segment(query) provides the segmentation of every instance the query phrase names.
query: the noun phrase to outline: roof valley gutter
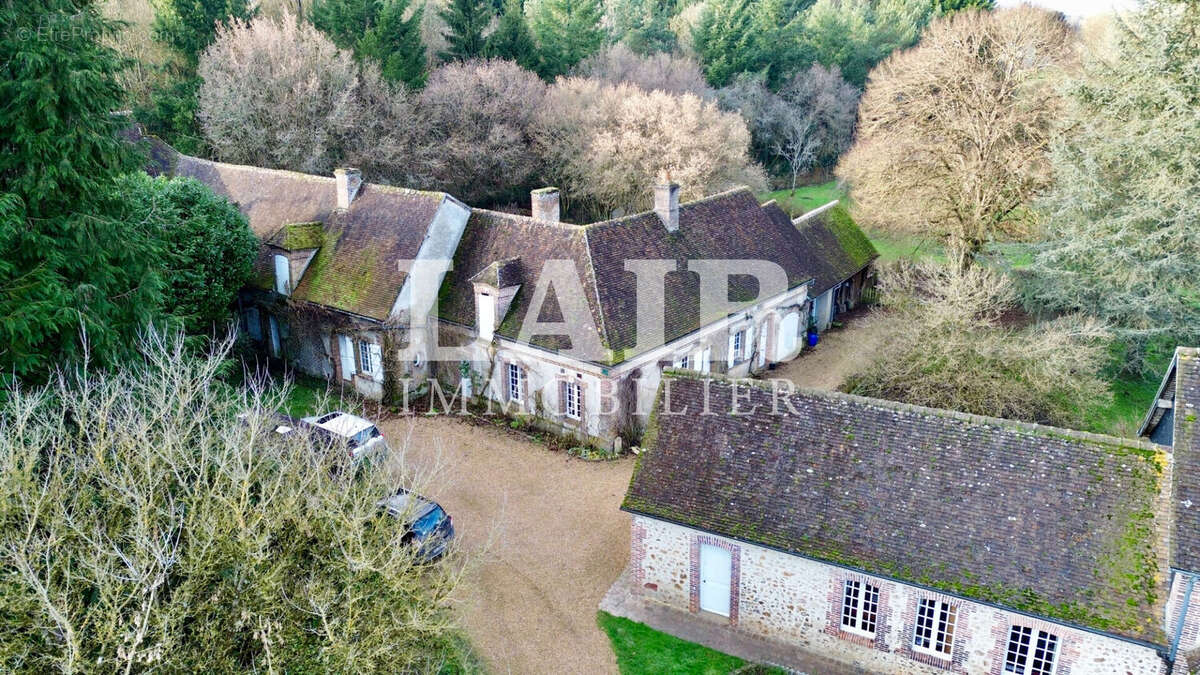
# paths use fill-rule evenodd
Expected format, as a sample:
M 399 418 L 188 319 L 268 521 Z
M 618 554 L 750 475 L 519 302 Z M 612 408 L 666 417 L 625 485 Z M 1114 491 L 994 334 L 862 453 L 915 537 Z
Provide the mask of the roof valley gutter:
M 1113 633 L 1057 618 L 1041 615 L 991 602 L 969 597 L 947 590 L 842 563 L 822 559 L 802 553 L 770 545 L 699 528 L 684 522 L 656 515 L 647 514 L 621 505 L 620 510 L 638 516 L 705 533 L 818 563 L 870 576 L 934 593 L 942 594 L 980 605 L 1036 619 L 1155 650 L 1161 656 L 1166 656 L 1169 648 L 1164 645 L 1133 637 Z
M 1169 654 L 1167 656 L 1168 664 L 1173 670 L 1177 655 L 1186 617 L 1189 611 L 1191 598 L 1197 579 L 1197 575 L 1193 573 L 1186 573 L 1188 578 L 1188 584 L 1180 608 L 1175 628 L 1172 635 Z

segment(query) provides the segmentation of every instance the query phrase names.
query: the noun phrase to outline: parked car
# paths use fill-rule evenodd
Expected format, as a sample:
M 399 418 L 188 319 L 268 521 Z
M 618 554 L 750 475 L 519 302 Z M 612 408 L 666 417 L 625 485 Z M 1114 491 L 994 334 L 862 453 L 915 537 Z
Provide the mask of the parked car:
M 391 451 L 386 441 L 378 429 L 371 421 L 355 415 L 340 411 L 333 411 L 322 415 L 302 418 L 304 422 L 344 440 L 347 444 L 352 457 L 356 460 L 367 458 L 376 461 L 386 460 Z
M 400 487 L 391 497 L 381 501 L 380 506 L 386 510 L 390 516 L 403 519 L 406 529 L 405 542 L 416 547 L 418 557 L 426 561 L 433 561 L 444 555 L 455 535 L 451 517 L 435 502 Z

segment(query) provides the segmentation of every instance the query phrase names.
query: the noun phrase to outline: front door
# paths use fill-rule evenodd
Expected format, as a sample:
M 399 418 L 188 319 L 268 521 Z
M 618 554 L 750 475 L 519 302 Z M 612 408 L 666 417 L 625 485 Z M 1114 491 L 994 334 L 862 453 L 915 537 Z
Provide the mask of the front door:
M 730 599 L 732 568 L 731 552 L 727 549 L 717 546 L 702 544 L 700 548 L 700 610 L 728 617 L 730 613 Z

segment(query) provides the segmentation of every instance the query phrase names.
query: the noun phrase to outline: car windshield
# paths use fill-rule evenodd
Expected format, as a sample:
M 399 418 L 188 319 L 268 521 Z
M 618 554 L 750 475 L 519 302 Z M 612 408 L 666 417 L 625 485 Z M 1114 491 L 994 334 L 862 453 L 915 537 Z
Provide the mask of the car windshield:
M 419 537 L 423 537 L 433 532 L 445 517 L 444 513 L 440 506 L 434 505 L 431 509 L 414 522 L 411 529 Z
M 380 436 L 380 431 L 373 425 L 355 435 L 352 439 L 352 445 L 357 446 L 364 445 L 371 439 Z

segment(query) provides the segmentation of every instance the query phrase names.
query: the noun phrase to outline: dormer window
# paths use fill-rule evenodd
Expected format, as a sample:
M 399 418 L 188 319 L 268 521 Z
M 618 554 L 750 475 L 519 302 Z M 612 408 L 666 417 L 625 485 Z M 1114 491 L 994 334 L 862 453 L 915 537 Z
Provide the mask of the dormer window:
M 290 261 L 286 255 L 276 254 L 274 256 L 275 288 L 276 292 L 282 295 L 289 295 L 291 290 L 290 267 Z

